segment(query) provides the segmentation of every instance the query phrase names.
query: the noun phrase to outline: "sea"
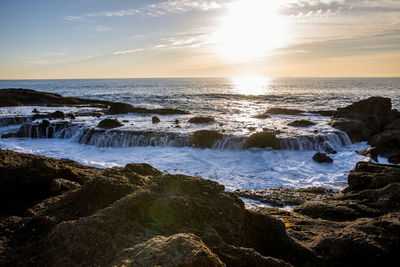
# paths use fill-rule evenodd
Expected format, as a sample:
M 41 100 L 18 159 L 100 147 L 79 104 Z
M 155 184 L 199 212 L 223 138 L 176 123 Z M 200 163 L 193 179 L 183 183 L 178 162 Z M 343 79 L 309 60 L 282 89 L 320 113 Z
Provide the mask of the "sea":
M 238 189 L 255 190 L 273 187 L 301 187 L 318 186 L 339 190 L 347 187 L 347 175 L 357 162 L 372 160 L 355 153 L 368 147 L 366 142 L 352 143 L 346 134 L 329 126 L 330 117 L 308 112 L 320 110 L 332 110 L 372 96 L 391 97 L 393 108 L 400 109 L 400 78 L 288 78 L 237 77 L 229 78 L 90 79 L 46 80 L 0 80 L 0 88 L 23 88 L 55 93 L 62 95 L 129 103 L 137 107 L 182 109 L 189 111 L 189 115 L 157 115 L 161 121 L 156 124 L 152 123 L 152 114 L 103 115 L 99 117 L 87 116 L 78 117 L 66 126 L 53 128 L 51 138 L 31 134 L 26 138 L 0 138 L 0 148 L 58 158 L 68 158 L 87 165 L 105 168 L 134 163 L 145 162 L 166 173 L 191 175 L 213 180 L 223 184 L 229 192 Z M 0 134 L 18 131 L 22 124 L 31 121 L 15 120 L 12 124 L 8 118 L 31 117 L 35 108 L 43 113 L 57 111 L 70 112 L 96 111 L 96 108 L 26 106 L 18 107 L 0 108 Z M 246 148 L 244 139 L 254 133 L 267 130 L 276 130 L 283 150 Z M 208 149 L 193 148 L 188 140 L 194 132 L 202 129 L 219 131 L 224 137 Z M 272 107 L 278 107 L 305 110 L 300 115 L 273 115 L 265 119 L 252 118 Z M 109 117 L 119 119 L 125 126 L 116 129 L 93 133 L 100 120 Z M 333 159 L 333 163 L 317 163 L 312 158 L 317 151 L 338 153 L 328 155 Z M 209 116 L 214 118 L 215 122 L 204 124 L 192 124 L 187 121 L 194 116 Z M 288 126 L 290 122 L 300 119 L 312 121 L 315 125 L 301 128 Z M 387 159 L 379 158 L 380 162 L 387 163 Z

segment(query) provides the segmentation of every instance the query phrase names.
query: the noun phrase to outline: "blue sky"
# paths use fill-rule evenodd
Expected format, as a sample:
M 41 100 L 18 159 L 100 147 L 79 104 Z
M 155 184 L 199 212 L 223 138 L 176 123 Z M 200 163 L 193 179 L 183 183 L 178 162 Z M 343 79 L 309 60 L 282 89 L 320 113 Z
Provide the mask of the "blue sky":
M 77 0 L 73 1 L 47 0 L 0 0 L 0 79 L 49 78 L 156 77 L 236 76 L 245 75 L 280 76 L 400 76 L 400 1 L 396 0 L 222 0 L 199 0 L 195 1 L 183 0 L 144 1 L 122 0 Z

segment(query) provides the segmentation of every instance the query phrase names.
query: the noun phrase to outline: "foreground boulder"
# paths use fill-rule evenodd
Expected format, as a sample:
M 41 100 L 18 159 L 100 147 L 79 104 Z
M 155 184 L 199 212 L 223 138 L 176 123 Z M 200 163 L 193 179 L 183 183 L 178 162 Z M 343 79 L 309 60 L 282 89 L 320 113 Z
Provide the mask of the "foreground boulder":
M 102 169 L 86 167 L 72 161 L 53 159 L 0 150 L 0 175 L 2 204 L 0 222 L 1 248 L 0 265 L 71 266 L 106 266 L 123 264 L 137 266 L 145 266 L 162 264 L 200 266 L 290 266 L 287 262 L 300 266 L 312 264 L 316 260 L 312 252 L 295 242 L 287 235 L 283 223 L 267 214 L 246 210 L 242 201 L 233 194 L 224 191 L 224 187 L 215 182 L 181 175 L 165 175 L 147 165 L 130 164 L 123 168 Z M 78 187 L 55 192 L 51 190 L 51 185 L 60 182 L 59 178 L 79 184 Z M 35 193 L 29 198 L 25 197 L 28 192 Z
M 107 129 L 117 128 L 123 126 L 123 124 L 117 119 L 105 119 L 101 121 L 100 121 L 97 127 Z

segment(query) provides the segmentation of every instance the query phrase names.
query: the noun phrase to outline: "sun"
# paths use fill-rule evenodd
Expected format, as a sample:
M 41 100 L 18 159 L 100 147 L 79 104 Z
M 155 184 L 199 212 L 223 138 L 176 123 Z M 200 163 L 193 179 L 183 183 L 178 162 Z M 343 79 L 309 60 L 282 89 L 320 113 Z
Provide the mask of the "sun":
M 265 55 L 273 49 L 280 47 L 284 44 L 286 39 L 285 28 L 286 22 L 284 17 L 279 14 L 278 10 L 280 6 L 280 1 L 272 0 L 238 0 L 231 5 L 218 30 L 215 35 L 215 40 L 220 54 L 233 61 L 246 61 L 256 59 Z

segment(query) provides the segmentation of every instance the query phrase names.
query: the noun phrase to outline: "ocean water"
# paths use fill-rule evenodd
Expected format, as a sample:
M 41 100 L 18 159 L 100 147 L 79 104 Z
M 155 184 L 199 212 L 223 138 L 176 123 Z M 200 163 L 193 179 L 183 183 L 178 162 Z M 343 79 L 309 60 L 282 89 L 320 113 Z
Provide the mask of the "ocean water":
M 330 118 L 312 113 L 303 113 L 298 116 L 274 115 L 267 119 L 253 119 L 254 115 L 260 114 L 270 107 L 297 108 L 305 111 L 332 110 L 371 96 L 391 97 L 393 108 L 400 108 L 400 78 L 286 78 L 272 79 L 253 77 L 227 79 L 219 78 L 185 79 L 124 79 L 0 81 L 0 88 L 26 88 L 72 96 L 130 103 L 136 107 L 184 109 L 192 113 L 188 115 L 178 115 L 158 116 L 162 120 L 158 125 L 151 122 L 152 115 L 131 114 L 99 117 L 79 117 L 67 125 L 53 120 L 53 127 L 44 134 L 35 134 L 35 122 L 25 129 L 27 138 L 0 139 L 0 148 L 60 158 L 69 158 L 86 164 L 100 167 L 121 166 L 130 162 L 146 162 L 163 171 L 170 173 L 184 173 L 218 181 L 229 189 L 260 189 L 279 186 L 288 187 L 320 186 L 338 189 L 345 187 L 348 173 L 358 161 L 370 159 L 357 155 L 356 151 L 368 147 L 366 143 L 351 144 L 346 134 L 329 127 Z M 15 132 L 23 122 L 10 123 L 3 118 L 31 116 L 34 108 L 44 112 L 57 110 L 81 112 L 81 108 L 61 107 L 14 107 L 0 109 L 0 133 Z M 244 149 L 244 137 L 266 129 L 280 130 L 278 137 L 284 149 L 275 151 L 268 149 Z M 202 129 L 215 130 L 224 134 L 224 139 L 214 144 L 213 149 L 199 149 L 190 147 L 189 141 L 191 133 Z M 115 130 L 93 132 L 99 121 L 107 117 L 114 117 L 124 122 L 124 126 Z M 334 164 L 318 164 L 311 159 L 315 151 L 333 151 L 338 153 L 330 155 L 334 160 Z M 201 125 L 188 124 L 188 119 L 196 115 L 213 116 L 217 122 Z M 303 128 L 289 127 L 288 123 L 298 119 L 305 119 L 315 122 L 314 126 Z M 178 126 L 174 120 L 179 120 Z

